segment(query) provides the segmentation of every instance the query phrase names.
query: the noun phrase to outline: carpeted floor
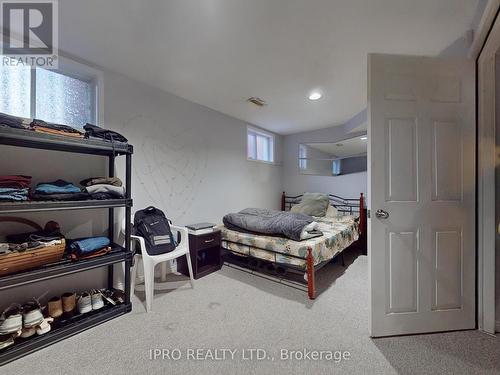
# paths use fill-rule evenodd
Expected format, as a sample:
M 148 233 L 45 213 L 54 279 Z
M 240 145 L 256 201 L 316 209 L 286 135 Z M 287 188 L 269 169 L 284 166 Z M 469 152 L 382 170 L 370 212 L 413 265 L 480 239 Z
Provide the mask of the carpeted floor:
M 7 365 L 0 369 L 2 375 L 25 373 L 36 374 L 215 374 L 330 374 L 334 373 L 371 374 L 459 374 L 500 373 L 500 339 L 474 331 L 390 338 L 373 340 L 368 337 L 368 318 L 367 257 L 350 254 L 346 269 L 336 264 L 329 265 L 317 274 L 322 294 L 311 304 L 303 292 L 226 267 L 220 271 L 197 281 L 194 290 L 187 288 L 156 294 L 152 313 L 147 314 L 141 301 L 142 295 L 135 296 L 133 312 Z M 330 360 L 324 352 L 322 360 L 305 359 L 281 360 L 281 350 L 314 350 L 348 352 L 350 357 L 340 361 Z M 168 350 L 179 349 L 182 357 L 179 361 L 166 358 L 151 359 L 153 349 Z M 266 352 L 263 360 L 250 360 L 250 349 L 261 349 L 258 353 Z M 206 349 L 198 359 L 186 359 L 188 353 L 194 355 L 196 349 Z M 228 351 L 224 361 L 221 349 L 237 350 L 232 360 Z M 205 351 L 209 349 L 219 349 L 218 353 Z M 210 353 L 219 357 L 210 360 Z

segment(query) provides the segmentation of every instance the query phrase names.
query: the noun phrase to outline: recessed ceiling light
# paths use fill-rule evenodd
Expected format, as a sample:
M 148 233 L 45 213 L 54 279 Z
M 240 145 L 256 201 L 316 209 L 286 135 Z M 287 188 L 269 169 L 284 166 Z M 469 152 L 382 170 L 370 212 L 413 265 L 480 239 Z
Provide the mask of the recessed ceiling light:
M 365 136 L 361 137 L 360 136 L 360 140 L 365 140 L 369 139 Z
M 322 96 L 323 95 L 319 92 L 315 91 L 313 92 L 311 92 L 309 96 L 309 99 L 313 101 L 320 99 Z

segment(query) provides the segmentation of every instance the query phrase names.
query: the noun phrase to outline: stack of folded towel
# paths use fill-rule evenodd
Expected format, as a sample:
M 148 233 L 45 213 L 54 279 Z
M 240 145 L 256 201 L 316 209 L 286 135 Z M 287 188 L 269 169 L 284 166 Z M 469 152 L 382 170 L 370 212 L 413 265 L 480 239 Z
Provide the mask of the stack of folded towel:
M 82 192 L 81 189 L 69 182 L 60 179 L 53 182 L 41 183 L 37 185 L 34 193 L 31 197 L 35 200 L 48 201 L 65 201 L 84 200 L 89 199 L 89 194 L 86 192 Z
M 83 180 L 79 183 L 86 188 L 83 189 L 89 194 L 92 199 L 110 199 L 123 198 L 125 195 L 125 189 L 122 185 L 122 181 L 116 177 L 94 177 Z
M 6 176 L 0 176 L 0 201 L 24 201 L 28 200 L 29 191 L 29 187 L 31 182 L 31 176 L 15 175 L 8 175 Z
M 84 133 L 70 126 L 46 122 L 44 121 L 35 119 L 31 124 L 32 129 L 36 132 L 44 133 L 48 134 L 57 135 L 67 136 L 77 138 L 84 138 Z
M 82 238 L 68 241 L 67 248 L 71 258 L 75 260 L 88 258 L 103 255 L 108 253 L 111 249 L 110 245 L 111 241 L 106 237 L 89 237 L 87 238 Z

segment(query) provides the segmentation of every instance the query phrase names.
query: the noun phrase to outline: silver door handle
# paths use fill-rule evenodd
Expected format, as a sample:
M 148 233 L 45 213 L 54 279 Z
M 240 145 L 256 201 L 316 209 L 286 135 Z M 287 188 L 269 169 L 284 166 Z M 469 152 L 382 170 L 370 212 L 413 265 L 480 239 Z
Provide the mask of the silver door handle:
M 380 209 L 376 211 L 376 217 L 380 219 L 385 219 L 389 218 L 389 213 L 381 209 Z
M 214 241 L 216 239 L 211 239 L 209 240 L 205 240 L 205 243 L 210 243 Z

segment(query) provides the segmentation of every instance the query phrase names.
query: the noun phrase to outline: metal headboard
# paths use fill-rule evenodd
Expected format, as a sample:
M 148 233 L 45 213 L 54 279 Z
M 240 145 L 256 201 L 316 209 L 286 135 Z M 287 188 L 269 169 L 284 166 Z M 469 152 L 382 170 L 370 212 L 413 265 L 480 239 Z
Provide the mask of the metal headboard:
M 328 194 L 329 200 L 331 205 L 337 209 L 340 214 L 345 215 L 356 215 L 360 214 L 360 198 L 343 198 L 332 194 Z M 285 193 L 282 198 L 282 210 L 289 211 L 293 205 L 300 203 L 304 194 L 302 194 L 295 196 L 287 196 Z

